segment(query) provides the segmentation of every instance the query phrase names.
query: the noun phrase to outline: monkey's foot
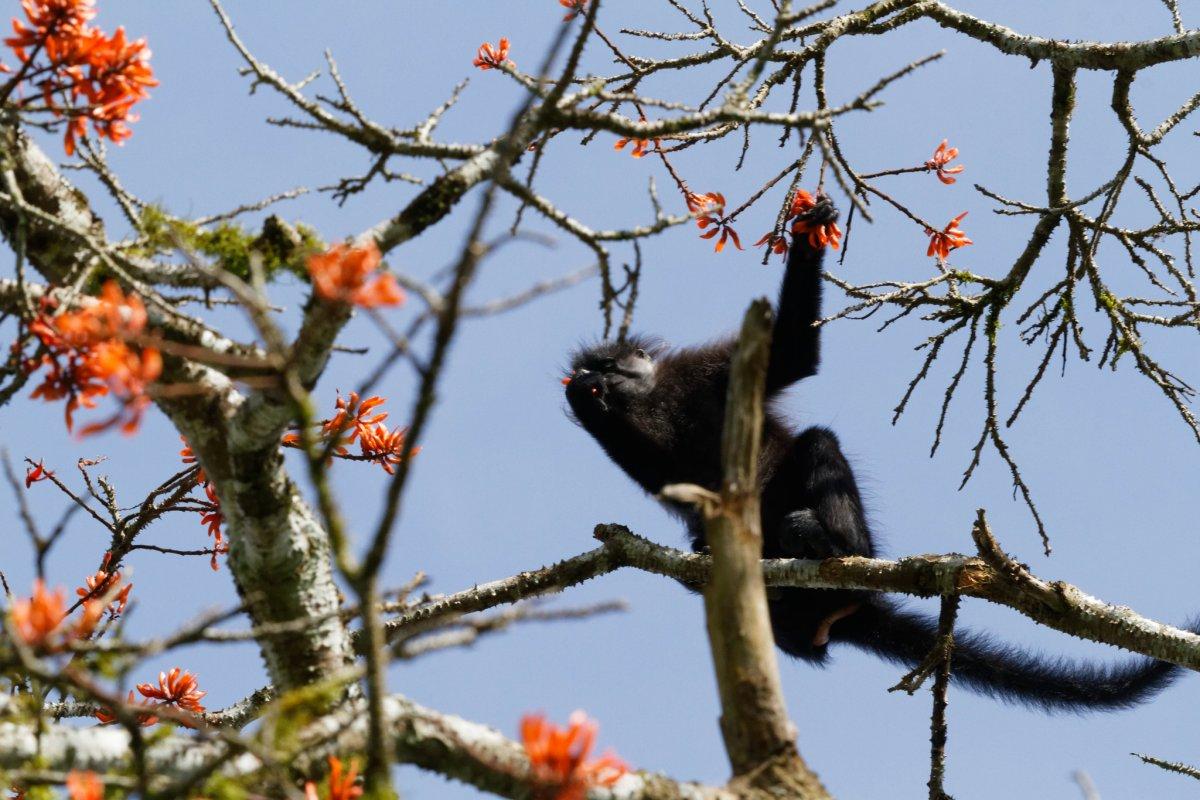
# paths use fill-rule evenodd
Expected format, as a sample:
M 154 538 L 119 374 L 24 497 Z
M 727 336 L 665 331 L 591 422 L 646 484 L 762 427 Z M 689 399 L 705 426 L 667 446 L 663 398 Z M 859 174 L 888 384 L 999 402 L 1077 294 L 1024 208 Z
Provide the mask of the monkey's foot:
M 834 623 L 853 614 L 861 608 L 862 603 L 854 603 L 843 608 L 836 610 L 820 622 L 812 639 L 812 644 L 819 647 L 829 644 L 829 637 L 831 629 Z
M 822 559 L 846 554 L 845 548 L 841 547 L 839 541 L 824 528 L 813 510 L 805 508 L 788 513 L 783 519 L 779 533 L 779 546 L 785 556 L 792 558 L 813 558 Z

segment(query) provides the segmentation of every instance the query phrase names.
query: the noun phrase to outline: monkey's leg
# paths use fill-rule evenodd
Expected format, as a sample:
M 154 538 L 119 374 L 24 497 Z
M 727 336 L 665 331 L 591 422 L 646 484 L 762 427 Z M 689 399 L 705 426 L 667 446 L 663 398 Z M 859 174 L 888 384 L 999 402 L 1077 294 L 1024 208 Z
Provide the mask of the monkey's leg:
M 854 554 L 846 548 L 845 537 L 825 529 L 814 510 L 806 508 L 786 514 L 781 524 L 779 534 L 779 548 L 782 556 L 796 558 L 827 558 Z M 861 606 L 861 602 L 844 592 L 827 592 L 823 593 L 812 593 L 808 605 L 807 626 L 812 632 L 807 637 L 813 648 L 822 648 L 829 643 L 831 629 L 836 622 L 855 613 Z M 768 589 L 768 597 L 780 598 L 784 594 L 778 589 Z
M 800 433 L 765 490 L 764 501 L 773 509 L 784 510 L 765 550 L 768 554 L 786 557 L 820 559 L 849 555 L 873 555 L 873 549 L 854 475 L 833 434 L 826 429 L 815 427 Z M 793 591 L 777 593 L 779 618 L 776 623 L 777 638 L 786 643 L 785 649 L 802 656 L 822 654 L 836 622 L 854 614 L 867 599 L 862 593 L 845 591 L 807 591 L 797 594 Z
M 790 558 L 821 559 L 853 554 L 846 547 L 841 536 L 826 529 L 819 520 L 815 511 L 809 507 L 785 514 L 779 528 L 778 541 L 780 556 Z
M 861 499 L 851 467 L 842 453 L 835 435 L 826 428 L 814 427 L 801 432 L 767 488 L 766 501 L 784 510 L 777 532 L 780 555 L 792 557 L 823 558 L 846 555 L 874 555 L 874 550 L 863 512 Z

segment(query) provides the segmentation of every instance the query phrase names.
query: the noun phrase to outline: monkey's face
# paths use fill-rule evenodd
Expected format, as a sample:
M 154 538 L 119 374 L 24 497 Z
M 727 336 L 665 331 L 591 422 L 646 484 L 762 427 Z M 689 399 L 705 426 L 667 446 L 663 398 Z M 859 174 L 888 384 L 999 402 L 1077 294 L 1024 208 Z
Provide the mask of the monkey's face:
M 598 415 L 625 412 L 634 400 L 647 394 L 654 386 L 655 364 L 651 355 L 635 343 L 601 345 L 579 353 L 573 358 L 571 375 L 565 379 L 567 399 L 575 415 L 583 422 Z

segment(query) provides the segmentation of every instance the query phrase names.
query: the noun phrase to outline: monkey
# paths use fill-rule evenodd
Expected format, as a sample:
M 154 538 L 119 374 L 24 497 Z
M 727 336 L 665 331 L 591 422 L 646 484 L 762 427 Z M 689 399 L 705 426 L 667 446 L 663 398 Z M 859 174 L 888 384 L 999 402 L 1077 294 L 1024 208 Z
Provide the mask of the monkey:
M 721 482 L 720 444 L 734 338 L 674 351 L 650 336 L 632 336 L 578 348 L 571 356 L 565 392 L 571 416 L 633 481 L 653 497 L 669 484 L 689 483 L 717 491 Z M 819 359 L 823 247 L 796 233 L 790 246 L 776 312 L 766 377 L 767 405 L 761 441 L 759 481 L 763 557 L 819 559 L 852 555 L 875 557 L 876 550 L 854 474 L 833 431 L 817 425 L 795 433 L 771 404 L 787 386 L 817 374 Z M 1051 712 L 1121 709 L 1145 701 L 1172 683 L 1182 668 L 1160 660 L 1140 659 L 1107 666 L 1051 661 L 972 632 L 956 632 L 951 661 L 951 682 L 987 696 Z M 822 667 L 829 662 L 829 645 L 846 643 L 908 668 L 921 663 L 936 642 L 937 619 L 906 610 L 882 594 L 862 591 L 776 587 L 768 590 L 769 615 L 777 646 L 791 656 Z M 703 520 L 693 508 L 664 501 L 669 511 L 683 520 L 694 552 L 706 550 Z M 830 198 L 823 196 L 800 219 L 815 226 L 836 221 L 838 213 Z

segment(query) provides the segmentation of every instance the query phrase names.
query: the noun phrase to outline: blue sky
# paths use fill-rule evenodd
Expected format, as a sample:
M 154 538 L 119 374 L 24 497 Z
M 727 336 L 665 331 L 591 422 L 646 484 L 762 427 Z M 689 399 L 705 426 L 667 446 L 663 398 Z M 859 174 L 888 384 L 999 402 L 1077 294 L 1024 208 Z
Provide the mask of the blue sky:
M 823 372 L 792 392 L 784 406 L 793 423 L 833 426 L 860 475 L 875 530 L 887 555 L 969 550 L 973 510 L 984 506 L 1003 545 L 1039 573 L 1165 621 L 1181 623 L 1200 608 L 1193 575 L 1200 548 L 1195 529 L 1200 447 L 1160 394 L 1123 361 L 1114 373 L 1073 361 L 1062 378 L 1053 370 L 1008 437 L 1050 529 L 1055 553 L 1045 558 L 1026 510 L 1012 498 L 1006 469 L 990 451 L 972 483 L 956 490 L 983 420 L 979 361 L 965 377 L 936 459 L 927 457 L 941 393 L 953 370 L 953 348 L 895 427 L 890 414 L 922 359 L 912 348 L 937 329 L 913 319 L 876 334 L 877 323 L 846 320 L 825 329 Z M 665 544 L 683 545 L 679 526 L 638 490 L 566 416 L 558 380 L 569 348 L 600 333 L 599 286 L 591 282 L 507 316 L 467 323 L 452 356 L 385 569 L 395 585 L 424 569 L 435 591 L 452 591 L 590 549 L 594 524 L 614 520 Z M 464 650 L 395 666 L 390 684 L 416 701 L 515 733 L 521 713 L 541 709 L 557 720 L 582 707 L 601 721 L 600 740 L 636 766 L 716 783 L 727 775 L 700 600 L 667 580 L 628 571 L 595 581 L 554 602 L 563 606 L 624 597 L 631 609 L 623 615 L 512 630 Z M 864 172 L 919 163 L 947 136 L 968 168 L 952 188 L 924 175 L 893 178 L 888 186 L 933 221 L 970 211 L 962 225 L 976 242 L 953 261 L 982 274 L 1002 275 L 1025 242 L 1030 222 L 996 215 L 972 183 L 1033 202 L 1043 199 L 1050 80 L 1048 64 L 1034 66 L 923 22 L 893 35 L 839 44 L 828 57 L 831 101 L 848 99 L 898 67 L 942 48 L 946 57 L 888 90 L 884 108 L 839 122 L 839 137 L 849 160 Z M 126 146 L 112 149 L 112 162 L 128 188 L 178 214 L 207 214 L 298 185 L 319 186 L 368 168 L 367 155 L 329 135 L 274 128 L 263 121 L 287 109 L 265 90 L 252 96 L 207 2 L 101 1 L 97 24 L 149 37 L 160 82 Z M 447 140 L 485 141 L 499 134 L 520 97 L 506 77 L 469 67 L 478 43 L 509 35 L 515 62 L 532 69 L 562 18 L 555 2 L 240 2 L 227 5 L 249 47 L 291 80 L 323 66 L 322 49 L 330 47 L 361 107 L 384 124 L 406 126 L 424 117 L 466 75 L 471 82 L 439 131 Z M 1189 797 L 1189 779 L 1139 764 L 1130 751 L 1195 762 L 1200 679 L 1190 675 L 1149 705 L 1112 715 L 1048 716 L 952 691 L 947 789 L 972 799 L 1080 797 L 1070 772 L 1087 770 L 1104 797 Z M 900 671 L 845 649 L 825 671 L 785 661 L 782 678 L 804 754 L 839 798 L 925 796 L 929 697 L 888 694 Z M 749 252 L 716 254 L 686 226 L 647 243 L 638 327 L 681 344 L 733 329 L 750 298 L 775 292 L 780 270 Z M 156 411 L 133 440 L 111 435 L 76 443 L 62 431 L 60 408 L 23 399 L 0 410 L 0 438 L 13 456 L 40 458 L 69 475 L 75 458 L 100 455 L 127 504 L 178 467 L 176 435 Z M 562 136 L 543 165 L 539 189 L 592 227 L 629 226 L 651 219 L 646 180 L 653 175 L 669 212 L 683 209 L 659 164 L 618 154 L 602 135 L 586 150 Z M 1169 34 L 1170 16 L 1158 1 L 1066 0 L 1051 4 L 972 1 L 955 5 L 1023 32 L 1069 39 L 1135 39 Z M 205 559 L 173 560 L 143 552 L 132 559 L 138 607 L 129 620 L 131 635 L 162 634 L 199 611 L 237 602 L 227 570 L 212 574 Z M 1081 195 L 1109 177 L 1125 150 L 1109 105 L 1110 74 L 1084 73 L 1072 135 L 1068 191 Z M 932 274 L 919 231 L 882 207 L 873 226 L 857 225 L 847 261 L 833 270 L 848 280 L 918 279 Z M 690 150 L 675 161 L 694 188 L 740 201 L 793 157 L 764 129 L 741 172 L 734 171 L 740 140 Z M 590 263 L 586 249 L 562 240 L 553 250 L 517 242 L 488 262 L 471 297 L 486 300 Z M 231 703 L 266 681 L 252 646 L 197 647 L 146 667 L 146 674 L 177 663 L 198 672 L 212 708 Z M 316 193 L 277 210 L 334 238 L 357 233 L 405 205 L 412 186 L 376 186 L 339 207 Z M 1039 627 L 1012 612 L 966 600 L 961 622 L 1051 654 L 1111 660 L 1122 654 Z M 1197 91 L 1194 63 L 1143 72 L 1134 86 L 1134 105 L 1147 129 Z M 464 237 L 460 214 L 391 255 L 393 267 L 428 278 L 453 258 Z M 364 464 L 343 464 L 335 470 L 346 512 L 358 532 L 370 531 L 377 514 L 383 473 Z M 75 586 L 103 547 L 104 533 L 78 518 L 50 561 L 51 582 Z M 1011 409 L 1041 355 L 1018 343 L 1013 312 L 1005 315 L 1000 359 L 1002 408 Z M 664 4 L 609 1 L 601 27 L 683 29 Z M 1196 343 L 1183 331 L 1146 337 L 1157 358 L 1195 379 Z M 0 567 L 17 588 L 31 582 L 31 553 L 12 521 L 0 540 Z M 473 798 L 475 791 L 405 767 L 397 781 L 406 797 Z M 1161 147 L 1185 187 L 1196 182 L 1193 121 Z M 326 406 L 374 361 L 339 355 L 316 392 Z M 180 516 L 159 524 L 150 541 L 180 547 L 201 546 L 205 534 L 196 520 Z M 1117 288 L 1143 292 L 1145 282 L 1124 254 L 1101 248 L 1101 265 Z M 400 368 L 384 382 L 393 421 L 403 421 L 417 380 Z M 708 90 L 710 76 L 655 82 L 652 94 L 696 103 Z M 1033 273 L 1030 292 L 1058 279 L 1064 247 L 1060 231 Z M 748 243 L 769 227 L 775 208 L 768 203 L 749 211 L 739 228 Z M 45 483 L 28 493 L 42 519 L 54 519 L 64 503 Z M 376 332 L 360 320 L 343 342 L 383 348 Z M 1130 191 L 1122 209 L 1133 224 L 1150 220 L 1151 210 Z M 735 9 L 717 14 L 729 36 L 749 41 Z M 607 54 L 592 46 L 583 68 L 608 75 Z M 275 297 L 294 312 L 304 294 L 286 282 Z M 1103 346 L 1102 323 L 1092 313 L 1083 318 L 1093 347 Z M 113 205 L 97 199 L 112 232 L 123 232 Z M 1184 24 L 1200 24 L 1200 3 L 1182 2 Z M 428 176 L 436 166 L 395 162 L 392 167 Z M 681 48 L 632 44 L 633 52 L 680 52 Z M 497 233 L 512 220 L 507 204 L 494 221 Z M 532 230 L 550 229 L 527 214 Z

